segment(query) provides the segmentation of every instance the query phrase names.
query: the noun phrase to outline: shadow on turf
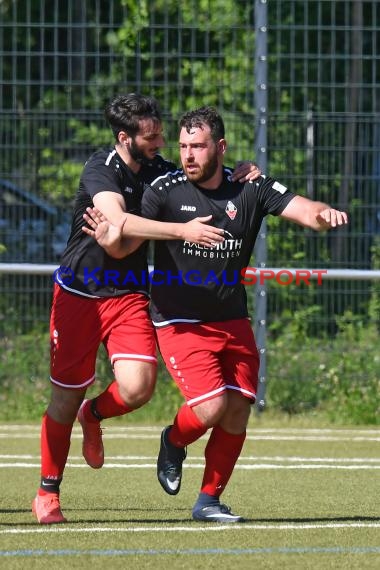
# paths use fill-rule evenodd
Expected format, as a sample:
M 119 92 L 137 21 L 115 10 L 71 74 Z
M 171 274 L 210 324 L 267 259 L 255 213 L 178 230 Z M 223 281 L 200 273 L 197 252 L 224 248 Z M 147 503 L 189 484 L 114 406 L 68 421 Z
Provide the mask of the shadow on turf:
M 328 523 L 351 522 L 380 522 L 380 517 L 374 516 L 366 516 L 354 515 L 356 516 L 324 517 L 305 517 L 299 518 L 295 517 L 283 518 L 245 518 L 245 523 L 258 524 L 258 523 L 275 524 L 287 524 Z M 68 520 L 68 524 L 112 524 L 121 523 L 146 524 L 179 524 L 193 522 L 190 515 L 185 518 L 162 517 L 160 518 L 136 518 L 128 517 L 112 520 L 109 518 L 86 518 L 78 520 Z M 0 520 L 0 526 L 33 526 L 36 524 L 35 520 L 28 522 L 8 521 L 4 522 Z M 29 514 L 32 516 L 30 509 L 0 509 L 0 514 L 6 514 L 10 515 L 15 514 Z M 103 511 L 103 509 L 69 509 L 65 508 L 65 514 L 70 512 L 75 513 L 82 511 L 89 512 Z M 131 508 L 133 509 L 112 509 L 115 513 L 126 512 L 141 511 L 141 509 Z M 155 511 L 162 512 L 162 509 L 149 509 L 150 514 Z M 188 509 L 174 509 L 177 512 L 185 511 L 189 513 Z

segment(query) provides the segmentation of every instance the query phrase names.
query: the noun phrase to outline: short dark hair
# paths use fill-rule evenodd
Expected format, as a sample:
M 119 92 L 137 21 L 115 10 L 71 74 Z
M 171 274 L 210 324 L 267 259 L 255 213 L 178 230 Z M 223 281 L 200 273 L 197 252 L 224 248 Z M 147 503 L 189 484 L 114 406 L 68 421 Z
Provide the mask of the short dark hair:
M 195 127 L 200 128 L 204 125 L 208 125 L 210 129 L 212 138 L 215 142 L 225 137 L 225 129 L 223 120 L 220 114 L 216 110 L 216 109 L 210 106 L 204 106 L 197 109 L 184 113 L 179 121 L 179 128 L 185 128 L 188 132 Z
M 157 100 L 153 97 L 147 96 L 137 93 L 130 93 L 123 95 L 119 95 L 109 102 L 105 109 L 105 117 L 117 141 L 119 131 L 124 131 L 134 138 L 139 129 L 139 121 L 143 119 L 151 119 L 155 122 L 162 123 L 161 112 Z

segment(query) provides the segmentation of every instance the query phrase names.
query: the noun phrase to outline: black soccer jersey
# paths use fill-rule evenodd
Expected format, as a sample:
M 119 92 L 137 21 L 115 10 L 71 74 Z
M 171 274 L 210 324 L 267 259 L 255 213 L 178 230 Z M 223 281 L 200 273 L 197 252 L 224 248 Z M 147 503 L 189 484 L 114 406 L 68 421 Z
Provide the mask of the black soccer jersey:
M 126 211 L 137 215 L 141 214 L 141 202 L 144 186 L 162 174 L 175 169 L 176 166 L 157 155 L 154 160 L 142 164 L 139 173 L 135 174 L 124 162 L 113 147 L 95 151 L 86 163 L 84 167 L 75 201 L 71 231 L 66 248 L 61 259 L 61 269 L 57 277 L 58 283 L 68 291 L 81 295 L 93 297 L 110 297 L 138 291 L 148 294 L 148 282 L 140 277 L 147 272 L 147 241 L 132 254 L 122 259 L 111 258 L 94 239 L 83 232 L 81 228 L 84 224 L 83 215 L 88 207 L 93 207 L 93 198 L 98 192 L 111 191 L 122 195 L 126 205 Z M 133 273 L 134 279 L 124 278 L 129 272 Z
M 223 183 L 215 190 L 207 190 L 190 183 L 182 172 L 176 174 L 170 173 L 156 180 L 144 192 L 142 203 L 142 216 L 167 222 L 186 222 L 196 217 L 212 214 L 212 224 L 225 230 L 225 241 L 210 249 L 189 242 L 177 241 L 155 241 L 155 252 L 154 271 L 151 275 L 151 311 L 153 322 L 157 326 L 179 322 L 220 321 L 248 317 L 246 292 L 242 280 L 241 270 L 248 266 L 256 238 L 263 219 L 267 214 L 280 215 L 295 195 L 273 179 L 262 176 L 255 181 L 243 183 L 232 182 L 230 178 L 231 170 L 224 168 Z

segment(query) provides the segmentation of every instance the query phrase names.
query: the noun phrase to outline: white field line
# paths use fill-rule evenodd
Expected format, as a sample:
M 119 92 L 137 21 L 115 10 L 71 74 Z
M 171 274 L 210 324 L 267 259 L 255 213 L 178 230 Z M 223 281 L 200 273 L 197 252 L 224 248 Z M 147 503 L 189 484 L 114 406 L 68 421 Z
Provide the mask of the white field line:
M 306 530 L 325 529 L 329 530 L 334 529 L 361 528 L 380 528 L 380 522 L 365 522 L 329 523 L 325 523 L 275 524 L 235 524 L 221 525 L 223 524 L 200 526 L 160 526 L 154 527 L 150 526 L 146 527 L 138 526 L 128 527 L 104 526 L 93 526 L 80 528 L 76 525 L 70 528 L 70 523 L 64 525 L 50 526 L 45 525 L 41 527 L 26 529 L 13 528 L 11 529 L 0 529 L 0 534 L 12 534 L 16 535 L 31 534 L 88 533 L 92 533 L 96 532 L 101 533 L 113 533 L 117 532 L 122 533 L 137 533 L 142 532 L 159 533 L 186 532 L 190 533 L 209 532 L 219 532 L 229 530 L 250 530 L 265 531 L 272 530 L 276 531 L 287 530 Z
M 252 470 L 267 469 L 276 470 L 285 469 L 290 470 L 303 469 L 314 470 L 318 469 L 337 470 L 380 470 L 380 465 L 330 465 L 323 464 L 317 465 L 313 464 L 284 465 L 272 464 L 268 463 L 266 464 L 246 465 L 242 464 L 238 464 L 235 466 L 235 470 Z M 109 464 L 105 463 L 101 469 L 156 469 L 156 463 L 146 464 Z M 38 463 L 24 463 L 16 462 L 14 463 L 0 463 L 0 469 L 9 468 L 33 468 L 38 469 L 41 465 Z M 204 469 L 204 463 L 198 464 L 189 464 L 182 466 L 186 469 Z M 88 468 L 88 465 L 84 464 L 73 464 L 69 462 L 65 466 L 72 468 Z
M 321 442 L 380 442 L 380 437 L 330 437 L 296 436 L 263 436 L 258 435 L 254 436 L 247 436 L 246 441 L 298 441 Z M 105 434 L 103 431 L 103 436 L 104 440 L 115 440 L 119 439 L 138 440 L 157 440 L 157 436 L 131 434 L 127 436 L 124 434 Z M 25 440 L 38 438 L 39 434 L 24 433 L 16 434 L 4 434 L 0 433 L 0 439 L 20 439 Z M 72 440 L 82 439 L 82 435 L 73 433 L 71 437 Z
M 247 431 L 247 440 L 254 441 L 267 440 L 271 441 L 338 442 L 380 442 L 380 429 L 335 429 L 331 428 L 323 429 L 276 428 L 271 429 L 259 428 L 249 428 Z M 128 440 L 157 440 L 161 431 L 161 427 L 155 426 L 129 426 L 121 427 L 102 424 L 104 440 L 130 439 Z M 40 426 L 36 424 L 0 424 L 0 439 L 39 439 L 40 435 Z M 75 426 L 72 433 L 72 439 L 82 439 L 82 434 L 80 426 Z M 207 439 L 207 433 L 203 438 Z
M 307 462 L 316 463 L 320 462 L 331 463 L 380 463 L 380 458 L 349 458 L 333 457 L 329 458 L 323 457 L 305 457 L 283 456 L 242 456 L 239 460 L 256 462 L 259 461 L 294 462 Z M 149 460 L 156 461 L 157 456 L 127 455 L 107 456 L 107 461 L 113 460 L 116 461 L 147 461 Z M 23 454 L 0 454 L 0 459 L 30 459 L 35 460 L 39 459 L 39 455 Z M 198 461 L 203 461 L 203 456 L 187 456 L 187 462 Z M 70 456 L 70 461 L 83 461 L 83 456 Z
M 380 437 L 313 437 L 297 436 L 299 437 L 283 436 L 260 436 L 258 435 L 253 437 L 247 436 L 246 441 L 262 441 L 266 440 L 271 441 L 286 441 L 331 442 L 349 442 L 353 443 L 372 442 L 380 443 Z M 139 440 L 157 440 L 157 436 L 128 435 L 128 436 L 116 434 L 110 435 L 102 433 L 105 440 L 111 439 L 114 440 L 118 439 Z M 25 440 L 30 439 L 34 439 L 39 436 L 31 434 L 0 434 L 0 439 L 20 439 Z M 73 440 L 82 439 L 81 435 L 72 434 L 71 439 Z
M 375 470 L 380 469 L 380 458 L 345 458 L 332 457 L 328 458 L 316 457 L 254 456 L 241 456 L 235 468 L 239 470 L 278 469 L 313 469 L 358 470 Z M 123 455 L 107 457 L 103 469 L 156 469 L 156 456 Z M 0 463 L 0 469 L 11 468 L 38 468 L 40 464 L 39 456 L 27 454 L 0 454 L 0 460 L 5 460 Z M 184 465 L 184 469 L 204 469 L 204 457 L 189 457 Z M 77 468 L 84 468 L 88 467 L 81 456 L 70 456 L 66 467 Z

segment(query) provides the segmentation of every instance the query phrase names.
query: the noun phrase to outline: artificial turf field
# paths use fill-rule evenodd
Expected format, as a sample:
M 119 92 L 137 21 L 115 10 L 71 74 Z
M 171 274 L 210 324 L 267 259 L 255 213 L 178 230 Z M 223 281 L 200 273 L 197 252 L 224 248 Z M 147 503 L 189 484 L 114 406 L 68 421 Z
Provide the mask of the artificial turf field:
M 251 424 L 243 452 L 223 499 L 237 513 L 245 517 L 246 523 L 236 525 L 204 524 L 191 521 L 191 508 L 197 496 L 202 475 L 204 439 L 191 446 L 184 466 L 182 489 L 176 497 L 165 495 L 156 479 L 156 463 L 161 427 L 134 425 L 129 421 L 105 423 L 104 438 L 106 461 L 102 470 L 93 470 L 86 465 L 81 455 L 81 434 L 79 426 L 74 428 L 69 460 L 61 490 L 62 509 L 69 522 L 63 525 L 39 526 L 31 514 L 30 505 L 39 482 L 39 425 L 0 424 L 0 569 L 116 568 L 151 569 L 309 569 L 380 569 L 380 431 L 374 428 L 318 429 L 266 426 L 264 422 Z

